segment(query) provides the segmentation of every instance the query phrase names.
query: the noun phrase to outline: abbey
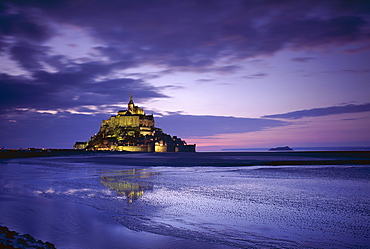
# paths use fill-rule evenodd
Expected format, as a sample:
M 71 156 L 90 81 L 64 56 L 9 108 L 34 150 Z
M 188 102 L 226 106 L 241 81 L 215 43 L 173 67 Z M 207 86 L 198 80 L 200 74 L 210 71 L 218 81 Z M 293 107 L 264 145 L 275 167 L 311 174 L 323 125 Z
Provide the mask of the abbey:
M 143 109 L 136 106 L 134 104 L 131 91 L 127 110 L 120 110 L 117 115 L 113 115 L 108 119 L 102 121 L 99 131 L 96 135 L 92 136 L 88 142 L 75 142 L 74 149 L 99 150 L 124 151 L 149 152 L 195 152 L 195 145 L 189 145 L 183 140 L 175 136 L 171 136 L 163 132 L 162 129 L 155 127 L 154 115 L 146 115 Z

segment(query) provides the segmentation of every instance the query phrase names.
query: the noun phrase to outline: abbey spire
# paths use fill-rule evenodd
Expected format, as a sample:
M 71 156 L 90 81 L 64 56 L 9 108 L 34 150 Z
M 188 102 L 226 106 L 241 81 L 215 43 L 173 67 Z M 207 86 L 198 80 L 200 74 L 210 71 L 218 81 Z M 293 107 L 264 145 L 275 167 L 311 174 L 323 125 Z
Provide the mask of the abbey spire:
M 131 87 L 130 96 L 130 100 L 128 104 L 128 110 L 131 111 L 134 109 L 134 104 L 132 96 L 132 89 Z

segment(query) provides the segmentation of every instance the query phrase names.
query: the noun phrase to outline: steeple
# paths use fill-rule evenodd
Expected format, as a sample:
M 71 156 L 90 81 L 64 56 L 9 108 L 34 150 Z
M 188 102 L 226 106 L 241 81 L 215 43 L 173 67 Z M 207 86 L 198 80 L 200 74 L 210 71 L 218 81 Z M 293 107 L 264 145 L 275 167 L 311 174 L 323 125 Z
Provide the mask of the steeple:
M 132 88 L 131 86 L 130 96 L 130 100 L 128 104 L 128 110 L 132 111 L 134 107 L 134 104 L 132 96 Z

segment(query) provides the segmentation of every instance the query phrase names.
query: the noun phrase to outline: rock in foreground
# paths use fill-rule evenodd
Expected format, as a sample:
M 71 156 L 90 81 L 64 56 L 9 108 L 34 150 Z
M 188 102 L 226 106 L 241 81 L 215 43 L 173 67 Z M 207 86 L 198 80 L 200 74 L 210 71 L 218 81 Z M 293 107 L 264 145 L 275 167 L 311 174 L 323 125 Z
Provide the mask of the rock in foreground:
M 49 242 L 44 242 L 40 240 L 35 240 L 31 235 L 27 234 L 21 235 L 18 233 L 14 231 L 10 231 L 6 226 L 0 226 L 0 248 L 10 248 L 8 249 L 17 248 L 35 248 L 52 249 L 56 247 L 51 243 Z

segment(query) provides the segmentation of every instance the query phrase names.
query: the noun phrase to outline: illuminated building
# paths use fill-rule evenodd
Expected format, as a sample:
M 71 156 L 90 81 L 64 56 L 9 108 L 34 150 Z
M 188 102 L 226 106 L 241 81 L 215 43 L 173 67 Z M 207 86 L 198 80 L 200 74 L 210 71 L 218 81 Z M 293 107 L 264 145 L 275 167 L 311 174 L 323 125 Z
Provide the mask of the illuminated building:
M 86 142 L 75 142 L 74 149 L 100 150 L 123 151 L 152 152 L 195 152 L 195 145 L 187 145 L 185 141 L 177 137 L 166 134 L 160 128 L 156 128 L 155 125 L 154 116 L 145 114 L 143 109 L 134 105 L 132 94 L 131 92 L 127 110 L 120 110 L 117 115 L 113 115 L 108 119 L 102 121 L 99 132 Z

